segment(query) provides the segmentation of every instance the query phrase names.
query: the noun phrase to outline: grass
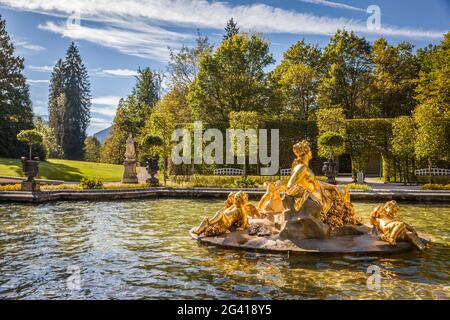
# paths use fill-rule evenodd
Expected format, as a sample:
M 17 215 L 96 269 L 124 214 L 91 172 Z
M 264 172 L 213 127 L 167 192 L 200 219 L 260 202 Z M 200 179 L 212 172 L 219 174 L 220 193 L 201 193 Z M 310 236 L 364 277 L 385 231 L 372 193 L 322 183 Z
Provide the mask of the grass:
M 79 181 L 83 178 L 99 178 L 106 182 L 117 182 L 121 180 L 123 172 L 123 165 L 117 165 L 79 161 L 64 160 L 56 159 L 50 159 L 40 163 L 40 167 L 38 179 L 43 179 L 69 181 Z M 0 158 L 0 176 L 23 177 L 20 160 L 14 159 Z

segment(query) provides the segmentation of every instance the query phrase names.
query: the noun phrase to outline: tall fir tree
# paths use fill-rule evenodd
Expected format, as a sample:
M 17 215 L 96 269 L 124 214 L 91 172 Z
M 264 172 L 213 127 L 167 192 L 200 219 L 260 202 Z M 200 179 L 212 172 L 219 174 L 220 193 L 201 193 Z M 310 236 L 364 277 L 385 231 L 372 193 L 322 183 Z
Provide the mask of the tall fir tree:
M 64 130 L 64 117 L 66 106 L 66 99 L 64 89 L 64 76 L 63 61 L 59 59 L 53 69 L 51 76 L 50 84 L 49 101 L 48 105 L 49 107 L 49 124 L 52 129 L 54 133 L 57 144 L 62 148 L 63 144 Z
M 24 145 L 17 140 L 16 135 L 20 130 L 31 129 L 33 126 L 33 117 L 32 106 L 29 94 L 29 89 L 26 83 L 26 79 L 22 73 L 24 68 L 24 59 L 14 56 L 14 47 L 6 30 L 6 21 L 0 16 L 0 133 L 0 156 L 11 157 L 16 157 L 21 155 L 25 150 Z
M 159 100 L 161 95 L 161 90 L 162 76 L 160 72 L 154 71 L 147 67 L 148 68 L 141 69 L 139 68 L 137 77 L 137 82 L 132 94 L 135 96 L 138 102 L 143 104 L 149 108 L 153 108 Z
M 49 116 L 50 124 L 54 131 L 58 142 L 62 148 L 66 159 L 79 160 L 83 159 L 83 148 L 86 137 L 86 131 L 89 124 L 91 100 L 90 91 L 90 85 L 87 70 L 83 63 L 76 45 L 72 42 L 67 51 L 66 56 L 64 61 L 59 60 L 53 70 L 50 87 L 49 104 Z
M 231 18 L 227 23 L 225 30 L 226 34 L 223 36 L 224 40 L 230 39 L 231 38 L 239 33 L 239 28 L 237 27 L 237 23 Z

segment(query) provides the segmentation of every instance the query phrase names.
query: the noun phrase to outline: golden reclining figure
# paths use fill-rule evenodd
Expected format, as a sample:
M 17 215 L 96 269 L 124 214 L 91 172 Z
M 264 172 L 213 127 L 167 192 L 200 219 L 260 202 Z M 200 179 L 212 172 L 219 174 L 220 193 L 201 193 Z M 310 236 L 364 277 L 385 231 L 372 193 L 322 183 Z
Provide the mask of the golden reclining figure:
M 248 194 L 239 190 L 237 193 L 233 192 L 229 194 L 223 209 L 218 211 L 213 218 L 205 218 L 197 229 L 192 232 L 197 235 L 213 236 L 217 236 L 225 233 L 229 233 L 232 229 L 241 230 L 245 230 L 249 228 L 248 220 L 248 216 L 254 216 L 259 214 L 256 208 L 248 202 Z
M 377 230 L 381 239 L 392 245 L 395 245 L 397 240 L 400 241 L 409 241 L 419 249 L 422 250 L 426 247 L 419 238 L 415 229 L 407 223 L 403 222 L 397 214 L 399 208 L 396 201 L 392 200 L 375 208 L 371 213 L 370 218 L 370 222 Z

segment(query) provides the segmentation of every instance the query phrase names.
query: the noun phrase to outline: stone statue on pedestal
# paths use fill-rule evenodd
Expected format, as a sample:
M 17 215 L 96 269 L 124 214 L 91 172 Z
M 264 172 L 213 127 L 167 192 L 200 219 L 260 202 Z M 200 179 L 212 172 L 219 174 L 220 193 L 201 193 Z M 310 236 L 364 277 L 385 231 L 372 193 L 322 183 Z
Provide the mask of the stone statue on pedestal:
M 135 156 L 136 158 L 135 144 L 134 140 L 131 134 L 129 134 L 129 135 L 126 142 L 126 146 L 124 166 L 124 173 L 122 181 L 122 183 L 133 184 L 137 184 L 138 182 L 136 166 L 136 161 Z

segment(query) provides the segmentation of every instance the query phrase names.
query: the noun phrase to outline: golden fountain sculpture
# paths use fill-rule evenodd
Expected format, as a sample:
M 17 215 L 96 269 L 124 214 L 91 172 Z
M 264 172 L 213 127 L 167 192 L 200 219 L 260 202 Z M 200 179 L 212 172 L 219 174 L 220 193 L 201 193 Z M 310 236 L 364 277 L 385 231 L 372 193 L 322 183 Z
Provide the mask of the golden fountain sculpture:
M 247 213 L 244 207 L 246 203 L 246 198 L 248 202 L 248 195 L 241 191 L 234 193 L 230 193 L 226 201 L 223 209 L 218 211 L 215 216 L 210 219 L 206 218 L 202 221 L 201 225 L 195 230 L 192 232 L 198 235 L 204 234 L 206 236 L 216 236 L 225 233 L 229 233 L 232 229 L 239 230 L 245 230 L 249 228 Z
M 331 239 L 336 236 L 354 235 L 363 234 L 362 229 L 371 230 L 362 224 L 362 220 L 355 216 L 355 210 L 350 200 L 350 194 L 347 188 L 341 189 L 334 185 L 317 180 L 308 165 L 313 156 L 308 141 L 304 140 L 294 144 L 293 151 L 296 157 L 292 165 L 292 173 L 286 185 L 279 181 L 265 183 L 266 191 L 256 207 L 248 201 L 248 194 L 242 191 L 230 193 L 222 209 L 217 212 L 213 218 L 204 218 L 200 226 L 190 231 L 197 236 L 204 237 L 218 236 L 235 231 L 243 231 L 251 229 L 248 234 L 255 235 L 263 220 L 264 235 L 272 235 L 276 233 L 278 239 L 282 240 L 299 241 L 306 239 Z M 391 201 L 374 209 L 370 216 L 370 222 L 373 226 L 373 230 L 378 232 L 379 239 L 395 245 L 397 241 L 408 241 L 421 250 L 425 247 L 413 227 L 400 220 L 397 214 L 399 209 L 395 201 Z M 271 231 L 267 229 L 267 225 L 271 226 Z
M 376 229 L 379 234 L 380 239 L 386 241 L 392 245 L 395 245 L 397 240 L 400 241 L 408 241 L 421 250 L 423 250 L 425 246 L 420 239 L 416 231 L 413 227 L 402 221 L 400 217 L 397 214 L 399 208 L 396 201 L 392 200 L 373 209 L 370 215 L 370 222 Z

